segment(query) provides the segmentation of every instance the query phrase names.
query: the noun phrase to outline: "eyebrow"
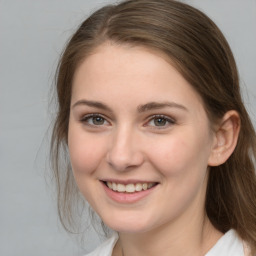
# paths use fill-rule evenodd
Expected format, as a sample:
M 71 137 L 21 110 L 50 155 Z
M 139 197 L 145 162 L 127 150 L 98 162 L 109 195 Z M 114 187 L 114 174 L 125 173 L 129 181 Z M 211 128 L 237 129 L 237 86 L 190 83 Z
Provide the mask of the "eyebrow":
M 80 105 L 84 105 L 88 106 L 93 107 L 104 110 L 111 112 L 113 111 L 106 105 L 100 102 L 95 101 L 83 100 L 85 99 L 81 100 L 80 100 L 73 104 L 72 107 L 73 108 Z
M 182 110 L 188 111 L 188 109 L 184 106 L 180 104 L 178 104 L 174 102 L 150 102 L 145 104 L 137 106 L 137 111 L 140 113 L 146 112 L 147 111 L 160 109 L 168 107 L 181 109 Z M 113 112 L 110 107 L 109 107 L 103 103 L 95 101 L 91 101 L 83 99 L 84 100 L 80 100 L 73 104 L 72 107 L 73 108 L 80 105 L 85 105 L 90 107 L 94 107 L 100 109 L 105 110 L 109 112 Z
M 163 103 L 155 102 L 149 102 L 149 103 L 142 105 L 138 106 L 137 110 L 138 110 L 139 114 L 140 113 L 152 110 L 165 108 L 168 107 L 174 108 L 178 108 L 182 110 L 188 111 L 188 109 L 184 106 L 180 104 L 178 104 L 174 102 L 161 102 Z

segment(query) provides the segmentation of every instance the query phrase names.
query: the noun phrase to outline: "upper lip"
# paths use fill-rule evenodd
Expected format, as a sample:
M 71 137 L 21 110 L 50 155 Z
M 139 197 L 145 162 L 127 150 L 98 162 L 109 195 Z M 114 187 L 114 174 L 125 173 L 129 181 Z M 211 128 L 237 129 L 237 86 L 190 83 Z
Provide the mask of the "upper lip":
M 155 181 L 144 180 L 136 179 L 118 180 L 120 179 L 101 179 L 102 182 L 113 182 L 119 184 L 127 185 L 128 184 L 133 184 L 142 183 L 140 184 L 147 183 L 160 183 L 156 181 Z

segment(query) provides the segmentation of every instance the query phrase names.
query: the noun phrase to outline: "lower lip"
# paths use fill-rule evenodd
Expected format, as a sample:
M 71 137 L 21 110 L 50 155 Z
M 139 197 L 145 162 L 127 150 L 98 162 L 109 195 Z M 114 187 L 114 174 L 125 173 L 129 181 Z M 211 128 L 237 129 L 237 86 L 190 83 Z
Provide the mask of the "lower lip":
M 102 184 L 104 189 L 107 195 L 113 200 L 119 203 L 134 203 L 141 200 L 146 197 L 151 193 L 152 193 L 157 186 L 157 185 L 149 189 L 140 191 L 140 192 L 129 193 L 119 192 L 114 191 L 109 188 L 103 183 Z

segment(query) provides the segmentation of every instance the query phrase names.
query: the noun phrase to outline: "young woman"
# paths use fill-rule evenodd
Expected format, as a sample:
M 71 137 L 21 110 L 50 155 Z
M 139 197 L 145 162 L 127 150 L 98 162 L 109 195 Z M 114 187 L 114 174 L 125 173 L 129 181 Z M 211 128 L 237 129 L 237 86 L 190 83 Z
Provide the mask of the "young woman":
M 256 152 L 256 138 L 253 126 L 242 102 L 236 65 L 228 44 L 216 25 L 204 14 L 190 6 L 173 0 L 131 0 L 102 8 L 85 20 L 70 40 L 63 54 L 58 68 L 56 85 L 58 104 L 58 112 L 52 136 L 52 156 L 58 191 L 60 217 L 65 227 L 69 224 L 79 190 L 105 224 L 117 233 L 89 255 L 135 256 L 140 255 L 186 255 L 229 256 L 256 255 L 256 183 L 254 163 Z

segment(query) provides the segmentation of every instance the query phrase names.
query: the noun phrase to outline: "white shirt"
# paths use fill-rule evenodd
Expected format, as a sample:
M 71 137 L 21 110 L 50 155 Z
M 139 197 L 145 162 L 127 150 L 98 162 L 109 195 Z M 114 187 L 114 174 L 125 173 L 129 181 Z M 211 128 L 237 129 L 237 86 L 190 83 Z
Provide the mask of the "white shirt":
M 242 256 L 246 255 L 244 253 L 243 242 L 238 236 L 234 230 L 230 230 L 221 237 L 205 256 Z M 118 234 L 114 234 L 111 238 L 108 239 L 100 245 L 97 249 L 90 253 L 84 256 L 111 256 L 112 254 L 113 249 L 118 239 Z

